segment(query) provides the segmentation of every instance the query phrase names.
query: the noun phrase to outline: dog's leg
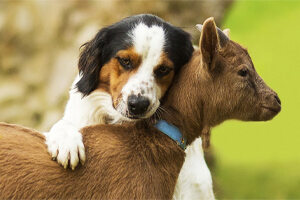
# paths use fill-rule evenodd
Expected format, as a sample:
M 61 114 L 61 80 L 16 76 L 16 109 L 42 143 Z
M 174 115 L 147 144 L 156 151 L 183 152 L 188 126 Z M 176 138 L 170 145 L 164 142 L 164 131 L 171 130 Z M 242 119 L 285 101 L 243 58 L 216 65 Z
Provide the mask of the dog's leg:
M 46 143 L 48 147 L 48 152 L 52 155 L 53 159 L 57 159 L 58 163 L 62 164 L 66 168 L 70 162 L 70 168 L 75 169 L 79 162 L 84 163 L 85 159 L 85 152 L 81 134 L 79 130 L 84 127 L 89 125 L 111 123 L 118 123 L 123 120 L 122 116 L 112 107 L 112 98 L 107 92 L 99 91 L 95 91 L 83 98 L 81 93 L 76 90 L 75 85 L 81 77 L 78 76 L 75 80 L 69 93 L 70 97 L 65 110 L 64 117 L 53 126 L 49 132 L 44 134 L 46 137 Z M 107 119 L 112 119 L 108 123 Z
M 78 76 L 73 83 L 71 89 L 69 93 L 70 97 L 65 110 L 64 117 L 55 124 L 53 126 L 50 131 L 44 134 L 46 137 L 46 143 L 48 147 L 48 150 L 52 157 L 52 158 L 57 160 L 57 162 L 64 166 L 64 168 L 68 167 L 69 162 L 70 166 L 73 170 L 78 165 L 79 161 L 83 164 L 85 160 L 85 151 L 84 146 L 82 140 L 82 136 L 80 132 L 79 134 L 79 129 L 87 124 L 87 118 L 85 110 L 88 109 L 84 102 L 80 93 L 74 88 L 79 78 Z

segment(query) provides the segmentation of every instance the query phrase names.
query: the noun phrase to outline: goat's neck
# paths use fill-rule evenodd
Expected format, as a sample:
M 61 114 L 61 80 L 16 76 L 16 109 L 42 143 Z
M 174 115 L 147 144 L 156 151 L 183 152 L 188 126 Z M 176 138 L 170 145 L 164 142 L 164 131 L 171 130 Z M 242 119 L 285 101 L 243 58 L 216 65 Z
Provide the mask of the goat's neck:
M 193 141 L 194 141 L 197 136 L 201 135 L 203 130 L 204 130 L 204 127 L 195 120 L 190 118 L 184 117 L 179 111 L 172 107 L 167 107 L 165 111 L 169 113 L 163 115 L 162 118 L 163 119 L 179 128 L 179 129 L 187 139 L 187 143 L 189 144 Z
M 203 136 L 209 136 L 210 130 L 210 121 L 209 117 L 210 115 L 206 115 L 209 110 L 208 105 L 204 102 L 208 101 L 201 95 L 201 89 L 206 87 L 200 87 L 193 81 L 199 79 L 197 72 L 199 72 L 199 68 L 198 68 L 201 63 L 199 52 L 195 52 L 193 57 L 189 64 L 182 69 L 179 76 L 171 88 L 163 106 L 165 112 L 163 112 L 162 118 L 178 127 L 187 139 L 188 144 L 192 143 L 197 137 L 202 136 L 205 145 L 206 137 Z

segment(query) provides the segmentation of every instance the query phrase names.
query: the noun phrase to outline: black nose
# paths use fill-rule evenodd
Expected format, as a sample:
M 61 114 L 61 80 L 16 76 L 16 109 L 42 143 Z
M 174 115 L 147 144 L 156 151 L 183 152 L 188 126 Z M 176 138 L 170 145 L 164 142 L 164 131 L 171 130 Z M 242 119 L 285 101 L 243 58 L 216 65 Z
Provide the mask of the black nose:
M 133 115 L 140 115 L 147 111 L 148 108 L 150 104 L 150 102 L 147 97 L 142 96 L 130 95 L 128 98 L 128 109 L 130 114 Z
M 277 95 L 275 95 L 275 98 L 279 105 L 281 105 L 281 101 Z

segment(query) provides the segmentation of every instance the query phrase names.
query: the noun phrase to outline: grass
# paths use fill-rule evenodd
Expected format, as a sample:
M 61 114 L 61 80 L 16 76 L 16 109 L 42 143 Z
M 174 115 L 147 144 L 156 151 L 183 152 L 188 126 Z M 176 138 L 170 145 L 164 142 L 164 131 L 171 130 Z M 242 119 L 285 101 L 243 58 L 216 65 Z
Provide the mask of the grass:
M 300 97 L 300 50 L 300 1 L 285 1 L 237 1 L 229 12 L 225 20 L 224 28 L 231 28 L 231 39 L 240 43 L 248 49 L 257 71 L 269 86 L 277 92 L 282 102 L 282 112 L 270 122 L 247 122 L 229 121 L 212 130 L 212 143 L 215 149 L 218 162 L 217 168 L 214 172 L 221 191 L 216 196 L 221 199 L 300 199 L 300 132 L 298 128 Z

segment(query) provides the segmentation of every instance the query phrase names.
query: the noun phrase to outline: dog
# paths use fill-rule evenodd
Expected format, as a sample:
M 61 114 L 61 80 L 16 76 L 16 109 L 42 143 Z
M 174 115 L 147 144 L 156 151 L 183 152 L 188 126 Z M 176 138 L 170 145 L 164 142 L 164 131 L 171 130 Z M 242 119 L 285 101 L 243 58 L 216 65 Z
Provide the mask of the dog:
M 77 131 L 84 126 L 96 124 L 113 124 L 147 118 L 153 115 L 160 105 L 160 101 L 163 97 L 171 83 L 174 76 L 181 66 L 187 63 L 192 55 L 193 49 L 189 34 L 182 30 L 164 21 L 160 18 L 156 16 L 148 14 L 130 16 L 110 26 L 101 29 L 92 40 L 83 45 L 83 50 L 79 59 L 79 75 L 75 80 L 69 93 L 70 97 L 65 110 L 63 118 L 54 125 L 48 133 L 45 133 L 48 150 L 54 159 L 66 168 L 69 164 L 73 170 L 79 162 L 84 163 L 85 159 L 85 152 L 81 134 Z
M 132 123 L 124 123 L 120 125 L 95 125 L 81 129 L 89 158 L 85 165 L 81 166 L 75 171 L 67 171 L 62 169 L 48 158 L 43 138 L 38 132 L 14 125 L 0 124 L 0 199 L 9 199 L 118 199 L 213 199 L 212 185 L 204 190 L 206 183 L 201 182 L 202 178 L 198 173 L 207 173 L 203 161 L 203 152 L 199 154 L 201 142 L 199 136 L 207 135 L 211 128 L 229 119 L 236 119 L 246 121 L 263 121 L 270 120 L 281 111 L 281 103 L 277 94 L 267 86 L 255 70 L 253 63 L 246 49 L 229 39 L 221 30 L 217 28 L 213 19 L 209 17 L 202 26 L 198 26 L 201 30 L 199 50 L 195 51 L 189 63 L 179 71 L 163 103 L 164 111 L 153 120 L 142 120 Z M 185 158 L 184 145 L 194 145 L 198 145 L 198 149 L 188 148 L 187 152 L 198 155 L 200 159 Z M 202 194 L 198 191 L 207 193 Z

